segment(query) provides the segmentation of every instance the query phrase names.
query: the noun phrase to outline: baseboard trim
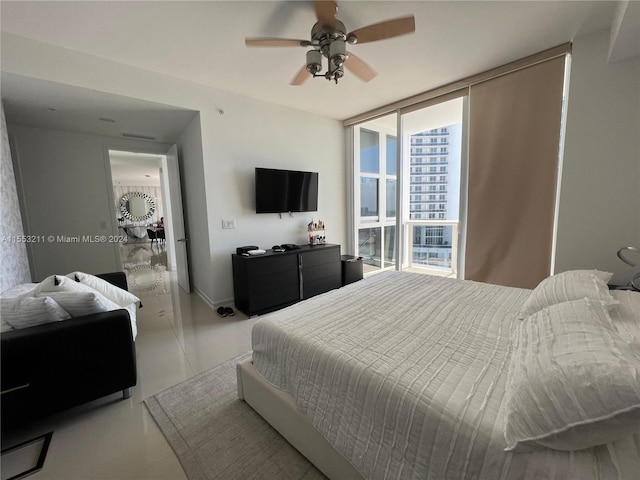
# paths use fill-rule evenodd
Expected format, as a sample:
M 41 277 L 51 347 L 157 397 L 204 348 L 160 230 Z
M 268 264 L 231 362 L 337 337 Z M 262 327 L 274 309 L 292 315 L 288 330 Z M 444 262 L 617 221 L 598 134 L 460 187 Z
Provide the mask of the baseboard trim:
M 208 297 L 208 296 L 198 289 L 192 286 L 192 291 L 198 295 L 204 302 L 214 310 L 220 306 L 224 306 L 235 305 L 235 301 L 233 297 L 227 299 L 223 299 L 220 301 L 214 301 Z

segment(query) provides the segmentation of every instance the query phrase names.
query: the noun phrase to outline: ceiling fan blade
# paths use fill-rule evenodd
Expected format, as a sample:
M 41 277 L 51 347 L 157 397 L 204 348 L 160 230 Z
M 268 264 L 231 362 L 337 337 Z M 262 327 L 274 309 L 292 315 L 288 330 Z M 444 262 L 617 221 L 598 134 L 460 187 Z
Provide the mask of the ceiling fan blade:
M 377 74 L 372 68 L 361 59 L 357 56 L 350 52 L 349 51 L 347 58 L 344 65 L 349 70 L 365 82 L 372 80 Z
M 415 30 L 415 17 L 413 15 L 385 21 L 355 30 L 347 35 L 347 38 L 355 37 L 357 41 L 355 43 L 360 44 L 394 37 L 414 32 Z
M 310 76 L 310 75 L 306 68 L 306 65 L 303 65 L 303 66 L 297 73 L 290 83 L 290 85 L 297 86 L 298 86 L 305 82 Z
M 314 6 L 317 18 L 319 23 L 323 26 L 334 28 L 336 24 L 336 19 L 337 5 L 335 1 L 329 0 L 314 0 Z
M 248 47 L 290 47 L 309 46 L 310 44 L 309 40 L 289 39 L 280 38 L 262 37 L 256 37 L 252 38 L 245 38 L 245 45 Z

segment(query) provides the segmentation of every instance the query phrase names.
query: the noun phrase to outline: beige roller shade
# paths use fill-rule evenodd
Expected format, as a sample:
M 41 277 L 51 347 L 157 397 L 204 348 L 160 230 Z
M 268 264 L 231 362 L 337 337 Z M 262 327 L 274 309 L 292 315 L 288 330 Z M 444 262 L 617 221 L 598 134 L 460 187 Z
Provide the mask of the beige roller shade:
M 468 210 L 465 261 L 465 278 L 493 284 L 526 288 L 532 288 L 550 274 L 554 215 L 560 135 L 565 55 L 470 86 L 469 173 Z
M 467 95 L 470 86 L 547 60 L 571 53 L 571 43 L 565 43 L 549 49 L 500 66 L 429 90 L 418 94 L 343 120 L 343 126 L 349 126 L 354 125 L 382 117 L 400 110 L 405 113 L 454 98 Z

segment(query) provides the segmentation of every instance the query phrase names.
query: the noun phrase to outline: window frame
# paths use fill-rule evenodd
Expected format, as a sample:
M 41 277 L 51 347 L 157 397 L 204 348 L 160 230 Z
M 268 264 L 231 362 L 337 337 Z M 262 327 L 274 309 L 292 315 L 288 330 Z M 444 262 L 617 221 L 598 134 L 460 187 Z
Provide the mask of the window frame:
M 388 268 L 385 264 L 395 265 L 396 258 L 386 258 L 386 238 L 385 229 L 390 227 L 397 228 L 398 209 L 397 194 L 395 198 L 395 216 L 391 217 L 387 216 L 387 182 L 391 180 L 395 182 L 397 193 L 399 176 L 396 162 L 395 174 L 387 174 L 387 144 L 390 138 L 398 142 L 397 132 L 393 129 L 377 126 L 373 128 L 369 125 L 353 125 L 353 176 L 354 193 L 353 197 L 354 213 L 353 217 L 354 233 L 354 251 L 359 255 L 359 231 L 365 229 L 380 228 L 380 250 L 381 254 L 380 269 Z M 378 133 L 378 173 L 361 172 L 361 130 Z M 377 179 L 378 210 L 377 215 L 362 216 L 361 178 L 370 178 Z M 397 156 L 397 144 L 395 150 Z

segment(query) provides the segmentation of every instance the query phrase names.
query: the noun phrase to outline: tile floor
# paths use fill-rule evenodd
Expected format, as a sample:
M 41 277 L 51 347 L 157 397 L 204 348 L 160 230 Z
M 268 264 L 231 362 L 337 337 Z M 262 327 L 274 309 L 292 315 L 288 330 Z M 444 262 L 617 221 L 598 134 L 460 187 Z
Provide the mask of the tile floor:
M 250 349 L 250 335 L 255 319 L 248 319 L 238 311 L 234 317 L 220 318 L 215 311 L 196 294 L 187 294 L 178 287 L 173 273 L 166 269 L 166 252 L 163 246 L 146 242 L 122 245 L 121 255 L 131 291 L 140 297 L 144 306 L 137 314 L 138 334 L 136 341 L 138 376 L 138 383 L 131 398 L 122 401 L 121 394 L 115 394 L 34 423 L 18 431 L 6 433 L 1 441 L 4 448 L 53 430 L 54 434 L 43 470 L 28 478 L 35 480 L 181 480 L 186 478 L 177 459 L 143 404 L 144 399 Z

